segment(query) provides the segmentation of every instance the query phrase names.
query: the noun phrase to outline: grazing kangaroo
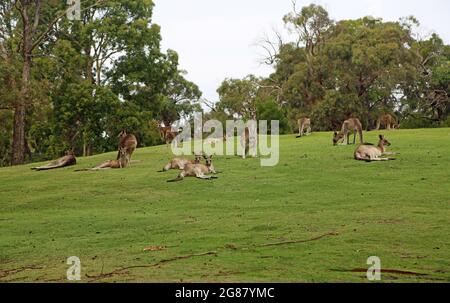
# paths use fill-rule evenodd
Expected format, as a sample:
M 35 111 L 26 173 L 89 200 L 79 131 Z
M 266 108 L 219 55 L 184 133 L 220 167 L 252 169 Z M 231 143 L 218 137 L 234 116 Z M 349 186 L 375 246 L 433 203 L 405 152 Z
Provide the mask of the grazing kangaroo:
M 384 126 L 386 130 L 390 131 L 392 129 L 398 129 L 400 126 L 397 122 L 395 118 L 390 114 L 382 114 L 377 121 L 377 125 L 375 130 L 379 130 L 382 124 Z
M 205 174 L 211 173 L 213 174 L 217 174 L 214 167 L 212 163 L 212 160 L 213 156 L 203 156 L 206 161 L 206 164 L 187 164 L 184 168 L 182 172 L 178 175 L 178 177 L 172 180 L 168 180 L 167 182 L 175 182 L 183 180 L 186 177 L 190 177 L 188 176 L 194 177 L 205 180 L 217 179 L 219 177 L 213 176 L 206 176 Z
M 200 164 L 200 163 L 202 156 L 200 155 L 195 155 L 195 159 L 194 160 L 190 160 L 182 158 L 176 158 L 172 159 L 169 163 L 167 163 L 161 171 L 157 171 L 160 172 L 164 172 L 168 171 L 172 169 L 177 169 L 182 170 L 189 164 Z
M 379 141 L 378 146 L 368 145 L 363 144 L 358 147 L 355 152 L 354 156 L 355 160 L 370 162 L 375 161 L 386 161 L 395 160 L 395 158 L 382 158 L 382 156 L 389 155 L 395 155 L 398 153 L 386 152 L 386 147 L 392 144 L 386 139 L 385 139 L 384 135 L 379 135 Z
M 298 138 L 302 137 L 306 135 L 307 136 L 311 134 L 311 122 L 310 118 L 302 118 L 298 120 L 299 134 L 297 137 Z
M 363 138 L 362 125 L 359 119 L 355 118 L 351 118 L 347 120 L 343 122 L 343 124 L 340 132 L 334 132 L 333 141 L 333 145 L 337 145 L 337 143 L 343 139 L 344 139 L 344 145 L 348 145 L 349 143 L 350 134 L 354 133 L 353 144 L 356 144 L 356 134 L 358 133 L 361 145 L 362 143 L 363 145 Z
M 67 151 L 65 156 L 51 162 L 44 166 L 36 167 L 30 169 L 37 171 L 41 171 L 54 169 L 75 165 L 76 163 L 76 158 L 73 151 L 72 150 L 68 151 Z
M 122 131 L 119 135 L 119 143 L 118 150 L 119 148 L 118 154 L 116 160 L 119 160 L 121 156 L 121 149 L 125 148 L 126 156 L 127 166 L 131 164 L 131 157 L 137 146 L 138 142 L 136 137 L 132 134 L 128 134 L 124 131 Z
M 127 152 L 126 148 L 122 147 L 119 150 L 120 159 L 116 160 L 108 160 L 97 166 L 93 168 L 82 169 L 76 170 L 76 172 L 85 171 L 96 171 L 110 169 L 114 169 L 123 168 L 127 167 L 128 163 L 127 156 Z

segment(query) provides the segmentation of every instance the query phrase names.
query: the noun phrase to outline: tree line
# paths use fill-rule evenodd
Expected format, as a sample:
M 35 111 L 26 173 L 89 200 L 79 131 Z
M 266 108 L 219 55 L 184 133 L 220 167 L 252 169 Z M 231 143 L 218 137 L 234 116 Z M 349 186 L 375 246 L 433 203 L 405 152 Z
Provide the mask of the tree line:
M 381 19 L 366 17 L 355 20 L 333 21 L 323 7 L 314 4 L 298 9 L 294 5 L 293 10 L 282 18 L 290 34 L 290 41 L 284 41 L 281 33 L 275 32 L 272 39 L 265 37 L 261 40 L 260 46 L 267 54 L 263 61 L 274 68 L 274 72 L 268 77 L 260 78 L 250 75 L 242 79 L 226 79 L 219 88 L 220 101 L 212 107 L 212 116 L 221 119 L 231 116 L 249 117 L 250 113 L 257 111 L 258 119 L 279 119 L 281 130 L 286 133 L 293 131 L 296 127 L 296 120 L 302 117 L 311 117 L 315 130 L 337 130 L 344 120 L 350 117 L 359 117 L 367 130 L 373 129 L 379 116 L 384 113 L 393 113 L 405 128 L 450 126 L 449 112 L 450 74 L 450 49 L 436 33 L 425 39 L 418 39 L 415 30 L 420 24 L 413 16 L 394 22 L 385 22 Z
M 57 157 L 70 148 L 77 154 L 86 156 L 116 149 L 118 133 L 123 130 L 137 134 L 141 147 L 161 143 L 158 128 L 154 120 L 163 121 L 168 124 L 200 108 L 198 103 L 201 93 L 197 85 L 185 79 L 185 71 L 178 68 L 178 54 L 172 50 L 162 51 L 160 45 L 161 40 L 160 27 L 152 21 L 153 4 L 152 0 L 81 0 L 81 20 L 71 20 L 66 16 L 68 7 L 65 0 L 3 0 L 0 5 L 0 166 Z
M 200 99 L 202 94 L 197 85 L 185 79 L 186 72 L 178 67 L 178 54 L 173 50 L 161 51 L 160 27 L 152 21 L 154 3 L 150 0 L 81 0 L 81 20 L 70 20 L 67 16 L 67 0 L 5 0 L 0 2 L 0 166 L 54 158 L 69 150 L 85 156 L 117 149 L 117 136 L 122 130 L 136 134 L 141 147 L 162 143 L 156 121 L 163 121 L 166 126 L 181 118 L 189 119 L 194 111 L 202 111 Z M 312 4 L 299 9 L 295 8 L 282 19 L 292 39 L 285 41 L 280 33 L 275 33 L 274 39 L 264 38 L 258 47 L 267 52 L 263 62 L 273 67 L 274 71 L 269 77 L 248 76 L 242 79 L 225 79 L 218 89 L 219 101 L 213 103 L 202 100 L 211 109 L 206 116 L 223 121 L 236 117 L 248 119 L 254 116 L 261 120 L 279 120 L 282 134 L 295 131 L 297 118 L 311 117 L 314 130 L 336 130 L 345 119 L 352 116 L 360 118 L 366 129 L 372 129 L 379 115 L 389 113 L 396 115 L 402 127 L 427 127 L 450 126 L 449 113 L 450 49 L 436 33 L 425 39 L 420 39 L 414 34 L 419 22 L 413 17 L 404 18 L 396 22 L 386 22 L 381 19 L 366 17 L 354 20 L 333 21 L 324 7 Z

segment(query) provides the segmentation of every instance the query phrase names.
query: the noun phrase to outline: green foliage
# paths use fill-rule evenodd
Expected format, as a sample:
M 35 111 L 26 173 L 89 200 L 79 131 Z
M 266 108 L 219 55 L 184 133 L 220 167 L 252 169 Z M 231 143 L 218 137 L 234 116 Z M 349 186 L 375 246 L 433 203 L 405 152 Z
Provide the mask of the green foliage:
M 60 156 L 68 149 L 74 149 L 77 155 L 89 155 L 117 149 L 117 136 L 122 129 L 137 135 L 141 147 L 161 143 L 159 132 L 150 121 L 155 119 L 167 122 L 186 117 L 199 108 L 198 101 L 202 93 L 195 84 L 185 79 L 186 72 L 178 69 L 178 54 L 171 49 L 164 53 L 160 47 L 160 27 L 152 21 L 154 2 L 149 0 L 109 0 L 105 1 L 87 0 L 82 3 L 82 21 L 70 21 L 64 17 L 56 21 L 55 25 L 48 34 L 48 42 L 40 44 L 35 50 L 27 103 L 26 136 L 32 159 L 46 159 Z M 10 106 L 18 99 L 21 80 L 21 57 L 17 45 L 20 40 L 20 17 L 11 0 L 0 5 L 0 11 L 5 18 L 0 19 L 0 31 L 9 35 L 0 35 L 0 106 L 6 127 L 1 129 L 0 138 L 2 144 L 0 166 L 8 163 L 12 123 Z M 56 13 L 62 13 L 67 1 L 41 1 L 41 21 L 35 33 L 43 33 Z M 35 8 L 33 2 L 30 13 Z
M 275 120 L 279 120 L 279 128 L 280 134 L 285 134 L 290 132 L 291 130 L 287 116 L 286 110 L 279 107 L 277 103 L 272 99 L 265 100 L 258 100 L 256 103 L 257 116 L 258 120 L 268 120 L 268 131 L 271 131 L 270 125 L 270 121 Z
M 255 100 L 258 94 L 259 86 L 259 79 L 252 75 L 250 75 L 242 79 L 225 79 L 217 90 L 220 100 L 216 107 L 219 111 L 222 111 L 231 116 L 234 116 L 245 119 L 250 119 L 251 113 L 255 111 Z

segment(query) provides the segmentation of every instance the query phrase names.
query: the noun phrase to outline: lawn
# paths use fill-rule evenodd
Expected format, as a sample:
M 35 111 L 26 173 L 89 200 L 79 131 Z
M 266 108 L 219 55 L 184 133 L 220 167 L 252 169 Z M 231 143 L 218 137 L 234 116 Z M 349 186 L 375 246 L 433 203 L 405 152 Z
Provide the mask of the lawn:
M 450 282 L 450 129 L 430 129 L 365 133 L 365 140 L 376 144 L 378 134 L 383 133 L 392 144 L 390 150 L 400 152 L 396 161 L 367 163 L 353 160 L 354 146 L 332 146 L 331 133 L 314 133 L 308 137 L 297 139 L 292 135 L 280 137 L 280 163 L 274 167 L 261 167 L 259 159 L 243 159 L 231 156 L 218 156 L 213 164 L 222 172 L 216 180 L 206 181 L 189 178 L 177 183 L 166 183 L 179 172 L 157 173 L 171 156 L 166 146 L 137 149 L 133 159 L 140 161 L 125 169 L 96 172 L 74 172 L 74 167 L 38 173 L 30 170 L 33 165 L 0 169 L 0 282 L 16 281 L 23 282 L 66 281 L 67 257 L 77 256 L 81 259 L 82 282 L 367 282 L 366 273 L 359 269 L 368 269 L 367 257 L 379 256 L 383 267 L 382 282 Z M 89 167 L 116 156 L 114 152 L 86 158 L 79 158 L 77 168 Z

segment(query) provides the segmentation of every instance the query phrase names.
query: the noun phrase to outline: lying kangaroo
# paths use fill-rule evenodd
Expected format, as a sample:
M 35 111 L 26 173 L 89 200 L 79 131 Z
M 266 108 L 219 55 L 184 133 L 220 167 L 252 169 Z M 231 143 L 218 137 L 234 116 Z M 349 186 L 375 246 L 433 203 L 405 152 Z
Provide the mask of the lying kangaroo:
M 72 150 L 68 151 L 67 151 L 65 156 L 51 162 L 44 166 L 36 167 L 30 169 L 37 171 L 41 171 L 54 169 L 75 165 L 76 163 L 76 158 L 73 151 Z
M 161 171 L 157 171 L 160 172 L 164 172 L 168 171 L 172 169 L 177 169 L 182 170 L 189 164 L 200 164 L 200 163 L 202 156 L 200 155 L 195 155 L 195 159 L 194 160 L 190 160 L 183 158 L 175 158 L 169 161 L 169 163 L 167 163 Z
M 123 168 L 127 167 L 128 163 L 127 156 L 127 152 L 126 148 L 122 147 L 119 150 L 120 159 L 116 160 L 108 160 L 97 166 L 93 168 L 82 169 L 76 170 L 76 172 L 83 171 L 96 171 L 110 169 L 114 169 Z
M 390 131 L 392 129 L 398 129 L 400 126 L 397 122 L 395 118 L 390 114 L 382 114 L 377 121 L 377 125 L 375 130 L 379 130 L 382 124 L 384 126 L 386 130 Z
M 119 135 L 119 143 L 118 150 L 119 148 L 118 154 L 116 160 L 120 160 L 121 154 L 120 150 L 124 147 L 126 154 L 126 159 L 127 163 L 126 166 L 130 165 L 131 161 L 131 157 L 137 146 L 138 142 L 137 143 L 137 138 L 132 134 L 128 134 L 124 131 L 122 131 Z
M 392 144 L 386 139 L 385 139 L 384 135 L 379 135 L 379 141 L 378 146 L 368 145 L 364 144 L 359 146 L 356 150 L 354 156 L 355 160 L 359 160 L 368 162 L 377 161 L 386 161 L 395 160 L 395 158 L 382 158 L 382 156 L 391 155 L 395 155 L 398 153 L 386 152 L 386 147 Z
M 203 156 L 206 161 L 206 164 L 187 164 L 184 168 L 182 172 L 178 175 L 178 177 L 172 180 L 168 180 L 167 182 L 175 182 L 180 181 L 184 179 L 184 177 L 188 177 L 190 176 L 205 180 L 217 179 L 219 177 L 213 176 L 206 176 L 205 174 L 211 173 L 213 174 L 217 174 L 212 163 L 212 160 L 213 156 Z
M 307 136 L 311 134 L 311 122 L 310 118 L 302 118 L 298 120 L 299 134 L 297 137 L 298 138 L 305 136 Z
M 343 122 L 343 124 L 340 132 L 334 132 L 333 141 L 333 145 L 337 145 L 337 143 L 343 139 L 344 139 L 344 145 L 348 145 L 349 143 L 350 134 L 352 133 L 354 134 L 353 143 L 354 145 L 356 142 L 356 134 L 358 133 L 360 139 L 360 143 L 363 144 L 363 138 L 362 125 L 359 119 L 355 118 L 351 118 L 347 120 Z

